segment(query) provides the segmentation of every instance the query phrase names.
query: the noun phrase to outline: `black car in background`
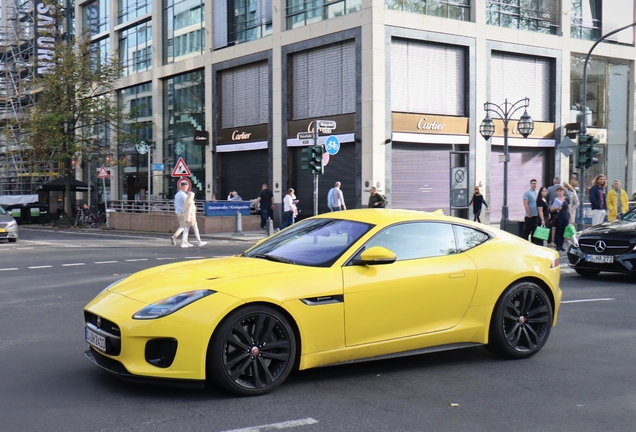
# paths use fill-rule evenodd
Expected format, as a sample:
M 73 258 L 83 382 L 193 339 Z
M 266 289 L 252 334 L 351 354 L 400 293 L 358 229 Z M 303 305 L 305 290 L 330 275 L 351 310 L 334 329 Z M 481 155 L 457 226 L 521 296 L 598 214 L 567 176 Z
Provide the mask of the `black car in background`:
M 579 275 L 590 277 L 598 275 L 601 271 L 627 273 L 636 274 L 636 207 L 624 214 L 618 216 L 617 220 L 593 226 L 577 233 L 570 239 L 567 254 L 569 264 Z

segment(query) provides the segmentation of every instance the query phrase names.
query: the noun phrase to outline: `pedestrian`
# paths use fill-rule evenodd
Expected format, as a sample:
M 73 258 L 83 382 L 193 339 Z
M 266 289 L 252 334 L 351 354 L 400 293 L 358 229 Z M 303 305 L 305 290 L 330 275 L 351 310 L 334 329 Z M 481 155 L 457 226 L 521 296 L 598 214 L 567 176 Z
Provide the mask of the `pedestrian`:
M 295 192 L 293 188 L 288 188 L 287 193 L 283 199 L 283 221 L 279 228 L 281 230 L 293 224 L 297 215 L 297 209 L 296 205 L 299 201 L 296 199 Z
M 553 179 L 553 185 L 547 188 L 547 199 L 549 203 L 553 203 L 552 202 L 557 196 L 557 188 L 561 186 L 560 182 L 560 178 L 556 175 Z
M 599 174 L 594 178 L 592 186 L 589 191 L 589 199 L 591 204 L 592 216 L 592 225 L 597 225 L 603 223 L 607 212 L 606 195 L 605 186 L 606 188 L 606 179 L 603 174 Z
M 261 229 L 266 229 L 267 223 L 268 218 L 273 215 L 274 205 L 274 197 L 272 192 L 268 188 L 267 183 L 263 183 L 257 199 L 257 204 L 259 205 L 261 214 Z
M 56 212 L 57 218 L 58 220 L 64 216 L 65 214 L 63 206 L 63 204 L 60 204 L 57 209 Z
M 473 206 L 474 219 L 473 220 L 481 223 L 480 216 L 482 209 L 482 205 L 485 205 L 488 209 L 488 205 L 485 200 L 478 186 L 476 186 L 474 190 L 474 194 L 469 204 Z
M 565 188 L 558 186 L 557 191 L 557 196 L 552 203 L 550 208 L 551 212 L 557 212 L 555 232 L 554 238 L 556 250 L 559 251 L 565 251 L 564 246 L 564 232 L 567 225 L 569 225 L 571 218 L 569 200 L 565 194 Z
M 187 193 L 189 190 L 189 183 L 186 181 L 178 181 L 178 191 L 175 195 L 174 200 L 175 215 L 176 214 L 178 220 L 179 226 L 175 232 L 171 237 L 171 241 L 172 245 L 176 245 L 176 240 L 179 235 L 183 233 L 186 227 L 185 219 L 184 214 L 184 207 L 185 201 L 187 197 Z
M 537 190 L 536 192 L 537 183 L 537 179 L 530 179 L 530 188 L 523 193 L 523 203 L 525 211 L 524 224 L 524 229 L 523 238 L 529 241 L 529 237 L 533 234 L 536 227 L 538 213 L 537 206 Z M 531 241 L 536 244 L 541 240 L 532 238 Z
M 199 246 L 201 247 L 206 245 L 208 243 L 201 240 L 196 217 L 196 213 L 195 194 L 189 191 L 183 206 L 183 211 L 185 222 L 185 227 L 183 233 L 181 246 L 182 248 L 193 247 L 193 245 L 188 242 L 189 228 L 192 227 Z
M 369 190 L 370 194 L 368 203 L 368 207 L 371 208 L 385 208 L 386 204 L 386 200 L 384 196 L 377 192 L 376 188 L 372 186 Z
M 576 213 L 580 203 L 577 192 L 573 185 L 567 182 L 564 182 L 563 185 L 566 191 L 566 195 L 570 202 L 570 212 L 572 216 L 570 223 L 575 223 L 577 213 Z
M 230 193 L 230 195 L 229 200 L 234 201 L 242 201 L 242 197 L 235 191 L 234 191 Z
M 607 207 L 608 221 L 612 221 L 616 219 L 618 214 L 628 211 L 629 205 L 629 199 L 626 191 L 621 189 L 621 180 L 614 180 L 613 185 L 613 189 L 607 193 Z
M 579 186 L 579 183 L 578 178 L 576 173 L 573 173 L 571 176 L 569 184 L 576 190 L 578 190 Z
M 537 194 L 537 206 L 538 216 L 537 225 L 543 227 L 550 228 L 549 222 L 550 218 L 550 206 L 547 200 L 547 190 L 545 186 L 542 186 L 539 190 Z
M 333 206 L 334 208 L 333 200 L 334 190 L 337 188 L 334 186 L 328 191 L 327 198 L 328 207 L 331 212 L 335 211 L 334 210 Z
M 332 208 L 331 206 L 332 211 L 337 211 L 346 210 L 346 207 L 344 199 L 344 195 L 340 188 L 342 183 L 336 182 L 333 189 L 332 202 Z

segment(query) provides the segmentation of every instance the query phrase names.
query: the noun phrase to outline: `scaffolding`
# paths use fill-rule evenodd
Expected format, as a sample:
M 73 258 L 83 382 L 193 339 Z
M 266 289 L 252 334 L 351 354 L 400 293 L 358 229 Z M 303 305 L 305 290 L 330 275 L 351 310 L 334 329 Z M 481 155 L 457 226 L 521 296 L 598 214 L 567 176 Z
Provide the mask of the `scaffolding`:
M 34 9 L 39 0 L 0 0 L 1 15 L 0 22 L 0 195 L 35 194 L 41 185 L 59 176 L 59 170 L 51 155 L 47 160 L 37 160 L 29 156 L 25 128 L 30 108 L 34 105 L 38 89 L 36 79 L 36 51 Z

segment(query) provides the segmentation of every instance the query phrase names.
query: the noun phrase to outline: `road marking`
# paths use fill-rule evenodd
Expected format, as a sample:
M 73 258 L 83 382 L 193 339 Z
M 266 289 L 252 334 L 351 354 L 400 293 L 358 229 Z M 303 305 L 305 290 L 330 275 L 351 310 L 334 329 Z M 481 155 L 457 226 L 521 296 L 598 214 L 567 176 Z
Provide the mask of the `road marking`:
M 186 259 L 204 259 L 208 257 L 203 256 L 192 256 L 190 257 L 183 257 Z
M 20 270 L 17 268 L 3 268 L 5 269 L 0 269 L 0 271 L 11 271 Z
M 178 258 L 172 257 L 168 257 L 164 258 L 156 258 L 156 260 L 175 260 Z
M 149 259 L 128 259 L 124 261 L 129 262 L 133 262 L 142 261 L 146 261 Z
M 78 266 L 82 266 L 87 265 L 84 263 L 72 263 L 68 264 L 63 264 L 60 266 L 65 267 Z
M 596 299 L 581 299 L 577 300 L 561 301 L 561 304 L 572 303 L 592 302 L 607 301 L 613 301 L 617 299 L 613 298 L 598 298 Z
M 312 418 L 307 418 L 305 419 L 295 420 L 264 425 L 257 426 L 245 428 L 228 430 L 223 432 L 260 432 L 270 430 L 276 430 L 310 425 L 319 423 L 318 421 Z
M 103 264 L 116 263 L 119 261 L 102 261 L 98 262 L 94 262 L 94 264 Z
M 52 266 L 51 265 L 47 265 L 45 266 L 37 266 L 27 267 L 30 269 L 39 269 L 48 268 L 52 268 Z

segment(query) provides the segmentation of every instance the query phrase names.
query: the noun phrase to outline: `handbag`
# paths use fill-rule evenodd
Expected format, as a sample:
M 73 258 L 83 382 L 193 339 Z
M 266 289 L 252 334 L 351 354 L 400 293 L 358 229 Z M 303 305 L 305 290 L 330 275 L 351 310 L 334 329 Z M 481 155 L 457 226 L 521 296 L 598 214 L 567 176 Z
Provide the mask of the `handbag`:
M 540 226 L 537 226 L 533 234 L 533 237 L 542 240 L 548 240 L 550 233 L 551 230 L 548 228 Z
M 557 217 L 558 213 L 551 213 L 550 215 L 549 222 L 549 226 L 552 227 L 556 227 L 556 225 Z
M 564 234 L 564 238 L 567 239 L 572 238 L 576 232 L 576 229 L 574 225 L 573 224 L 569 224 L 565 229 Z

